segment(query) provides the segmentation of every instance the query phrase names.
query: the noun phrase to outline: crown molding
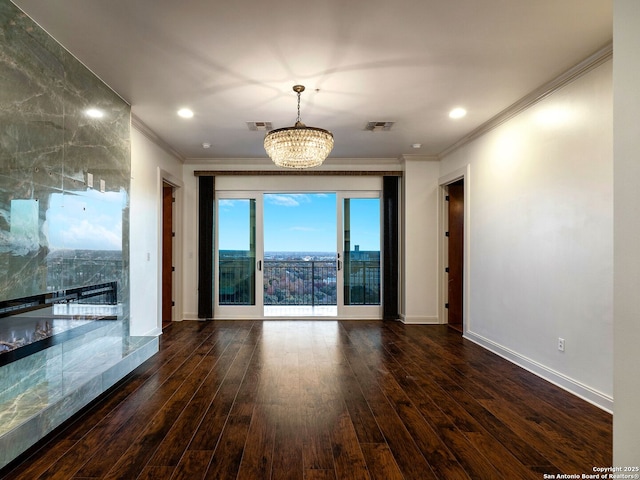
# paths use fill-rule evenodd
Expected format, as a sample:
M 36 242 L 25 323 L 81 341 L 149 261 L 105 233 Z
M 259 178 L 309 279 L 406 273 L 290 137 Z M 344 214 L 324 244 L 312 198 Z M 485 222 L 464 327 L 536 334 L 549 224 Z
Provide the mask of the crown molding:
M 400 158 L 400 160 L 403 164 L 409 161 L 439 161 L 440 157 L 437 155 L 432 155 L 410 154 L 403 154 Z
M 181 164 L 185 164 L 185 158 L 178 152 L 160 137 L 135 115 L 131 112 L 131 126 L 146 137 L 148 139 L 168 153 L 176 158 Z
M 396 170 L 389 171 L 373 170 L 361 170 L 353 171 L 337 170 L 333 171 L 329 170 L 296 169 L 294 170 L 279 170 L 275 171 L 269 170 L 248 170 L 244 171 L 234 170 L 194 170 L 193 174 L 197 177 L 210 176 L 336 176 L 340 177 L 345 176 L 353 177 L 368 176 L 377 176 L 375 177 L 389 176 L 402 177 L 405 172 Z
M 582 76 L 603 64 L 612 58 L 613 54 L 613 43 L 611 42 L 606 45 L 579 63 L 575 65 L 557 77 L 541 86 L 520 99 L 484 123 L 438 154 L 438 158 L 441 159 L 507 121 L 530 107 L 546 98 L 558 90 Z
M 248 171 L 278 172 L 287 171 L 296 172 L 300 173 L 303 169 L 284 170 L 280 167 L 276 166 L 267 156 L 262 158 L 187 158 L 184 164 L 200 168 L 200 170 L 233 171 L 241 172 Z M 354 172 L 355 175 L 360 171 L 402 171 L 403 167 L 399 159 L 393 158 L 328 158 L 322 165 L 308 170 L 324 174 L 328 171 Z

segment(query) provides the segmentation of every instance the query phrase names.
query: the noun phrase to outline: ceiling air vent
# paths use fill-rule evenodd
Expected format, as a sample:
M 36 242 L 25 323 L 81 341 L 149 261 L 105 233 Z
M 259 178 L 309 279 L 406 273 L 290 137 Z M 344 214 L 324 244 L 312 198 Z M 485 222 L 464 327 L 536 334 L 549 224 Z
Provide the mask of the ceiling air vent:
M 249 130 L 254 131 L 268 131 L 272 130 L 272 123 L 270 122 L 246 122 L 249 129 Z
M 378 132 L 381 131 L 388 131 L 391 129 L 395 122 L 389 122 L 391 121 L 383 122 L 375 122 L 371 121 L 373 122 L 368 122 L 368 123 L 365 128 L 366 131 Z

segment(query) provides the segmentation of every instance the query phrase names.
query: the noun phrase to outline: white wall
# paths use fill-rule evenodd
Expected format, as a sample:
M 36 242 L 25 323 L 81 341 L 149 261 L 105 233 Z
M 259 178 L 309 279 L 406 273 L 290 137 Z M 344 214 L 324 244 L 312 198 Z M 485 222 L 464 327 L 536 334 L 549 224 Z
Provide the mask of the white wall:
M 607 61 L 506 122 L 446 156 L 441 162 L 441 176 L 469 165 L 467 233 L 471 238 L 468 262 L 468 289 L 465 293 L 466 309 L 465 336 L 483 345 L 606 409 L 612 409 L 613 381 L 613 175 L 612 142 L 612 62 Z M 566 340 L 566 352 L 559 352 L 557 346 L 559 336 Z
M 159 335 L 161 331 L 161 253 L 162 177 L 168 178 L 177 184 L 181 183 L 182 174 L 180 162 L 172 155 L 152 141 L 134 126 L 131 130 L 131 177 L 130 220 L 130 270 L 131 292 L 131 335 Z M 178 235 L 182 232 L 179 224 L 175 229 Z
M 182 283 L 182 318 L 186 320 L 198 320 L 198 314 L 198 243 L 198 179 L 194 175 L 194 170 L 205 170 L 205 165 L 199 164 L 184 164 L 183 169 L 183 181 L 184 189 L 182 214 L 183 212 L 183 257 L 182 262 L 184 273 Z
M 438 292 L 439 271 L 438 264 L 438 240 L 439 236 L 438 225 L 438 199 L 439 191 L 438 180 L 440 168 L 438 160 L 432 157 L 404 156 L 403 207 L 404 213 L 402 221 L 401 247 L 402 261 L 401 273 L 402 277 L 400 315 L 403 323 L 439 323 Z
M 614 176 L 615 198 L 614 209 L 615 259 L 614 296 L 615 328 L 614 338 L 615 396 L 614 421 L 614 464 L 618 466 L 640 466 L 640 449 L 638 445 L 638 434 L 640 430 L 640 363 L 638 353 L 640 342 L 640 320 L 638 310 L 638 299 L 640 295 L 640 163 L 639 159 L 640 145 L 640 91 L 638 80 L 640 76 L 640 3 L 636 0 L 619 0 L 614 3 L 614 44 L 615 48 L 614 65 Z

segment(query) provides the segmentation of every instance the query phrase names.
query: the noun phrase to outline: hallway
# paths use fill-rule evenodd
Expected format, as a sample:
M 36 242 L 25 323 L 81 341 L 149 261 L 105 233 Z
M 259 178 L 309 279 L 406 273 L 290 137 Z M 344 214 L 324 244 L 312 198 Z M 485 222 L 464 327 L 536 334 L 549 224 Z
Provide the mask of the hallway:
M 610 415 L 464 339 L 446 326 L 410 326 L 395 322 L 275 320 L 261 321 L 173 322 L 162 334 L 159 353 L 140 366 L 101 399 L 11 471 L 0 472 L 0 478 L 111 479 L 261 479 L 454 479 L 542 478 L 544 473 L 591 473 L 594 466 L 611 466 L 612 435 Z

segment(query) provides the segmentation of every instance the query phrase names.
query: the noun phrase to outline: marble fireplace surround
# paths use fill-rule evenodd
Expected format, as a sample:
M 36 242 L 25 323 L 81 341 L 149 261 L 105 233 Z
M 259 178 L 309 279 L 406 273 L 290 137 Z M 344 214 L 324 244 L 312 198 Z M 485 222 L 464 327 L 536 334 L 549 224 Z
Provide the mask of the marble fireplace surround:
M 130 337 L 124 334 L 127 327 L 121 320 L 91 322 L 97 326 L 92 330 L 23 358 L 2 367 L 0 378 L 0 477 L 2 469 L 92 401 L 105 392 L 158 351 L 158 337 Z
M 129 196 L 131 180 L 130 106 L 20 10 L 8 0 L 0 0 L 0 174 L 0 302 L 112 282 L 117 282 L 117 301 L 109 320 L 96 320 L 94 314 L 90 322 L 52 337 L 46 336 L 56 309 L 67 308 L 63 316 L 74 318 L 75 303 L 19 313 L 27 317 L 40 317 L 39 335 L 45 335 L 45 348 L 0 365 L 0 470 L 15 459 L 158 351 L 158 337 L 131 337 L 129 330 Z M 87 109 L 98 109 L 104 113 L 100 119 L 87 116 Z
M 122 307 L 117 302 L 117 282 L 111 282 L 7 301 L 0 301 L 0 367 L 56 344 L 64 342 L 98 327 L 97 321 L 113 320 L 122 314 Z

